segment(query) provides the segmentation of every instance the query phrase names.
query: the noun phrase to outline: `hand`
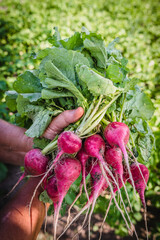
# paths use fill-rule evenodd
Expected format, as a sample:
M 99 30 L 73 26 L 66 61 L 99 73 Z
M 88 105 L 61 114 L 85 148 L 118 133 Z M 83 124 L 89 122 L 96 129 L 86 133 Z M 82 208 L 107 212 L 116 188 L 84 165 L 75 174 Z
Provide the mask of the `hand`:
M 33 143 L 33 139 L 29 137 L 28 137 L 24 134 L 26 130 L 27 129 L 21 128 L 19 127 L 9 123 L 2 120 L 0 120 L 0 143 L 1 147 L 0 152 L 0 161 L 17 165 L 24 165 L 24 157 L 26 153 L 27 152 L 32 149 Z M 47 129 L 43 135 L 43 137 L 47 138 L 52 140 L 52 139 L 66 127 L 70 124 L 75 122 L 82 116 L 84 112 L 83 108 L 80 107 L 74 110 L 67 110 L 60 114 L 52 120 L 52 121 Z
M 52 140 L 57 134 L 58 134 L 66 127 L 70 124 L 75 122 L 81 118 L 84 113 L 84 112 L 83 108 L 80 107 L 74 110 L 67 110 L 63 112 L 55 118 L 52 121 L 47 129 L 43 135 L 44 137 Z
M 0 212 L 0 238 L 4 240 L 22 240 L 20 239 L 27 240 L 36 240 L 44 219 L 46 213 L 45 206 L 43 202 L 39 201 L 39 194 L 43 191 L 39 188 L 33 200 L 31 212 L 31 216 L 29 215 L 29 211 L 28 207 L 27 207 L 31 199 L 34 190 L 40 180 L 40 176 L 35 178 L 30 178 L 21 188 L 11 200 L 7 202 Z M 49 205 L 50 204 L 46 204 L 46 208 L 48 209 Z
M 38 183 L 40 179 L 38 178 L 30 178 L 16 195 L 3 209 L 0 213 L 0 236 L 4 239 L 9 240 L 11 237 L 16 240 L 24 239 L 25 240 L 31 240 L 36 239 L 39 232 L 45 216 L 45 207 L 43 203 L 39 201 L 38 197 L 41 192 L 41 188 L 39 188 L 33 201 L 31 213 L 31 217 L 29 216 L 29 212 L 27 207 L 26 207 L 31 199 L 34 190 Z M 2 142 L 3 148 L 0 152 L 5 159 L 10 158 L 5 162 L 23 165 L 23 155 L 32 148 L 33 143 L 33 139 L 27 137 L 24 133 L 26 130 L 13 125 L 6 122 L 2 120 L 0 123 L 0 129 L 1 133 L 0 140 L 0 145 Z M 75 110 L 69 110 L 65 111 L 59 115 L 55 118 L 53 120 L 43 135 L 45 138 L 52 139 L 66 127 L 71 123 L 76 122 L 84 113 L 83 109 L 80 107 Z M 5 155 L 2 154 L 5 153 Z M 10 229 L 10 231 L 7 230 Z

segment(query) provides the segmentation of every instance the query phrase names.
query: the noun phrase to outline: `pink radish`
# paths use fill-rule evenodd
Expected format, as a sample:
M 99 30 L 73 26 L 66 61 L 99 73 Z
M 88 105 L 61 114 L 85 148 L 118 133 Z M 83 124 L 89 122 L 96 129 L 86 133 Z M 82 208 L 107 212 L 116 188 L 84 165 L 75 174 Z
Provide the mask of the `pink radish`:
M 102 174 L 99 166 L 98 163 L 96 163 L 90 168 L 91 170 L 91 179 L 92 179 L 91 183 L 92 187 L 91 189 L 91 193 L 89 197 L 89 200 L 76 216 L 74 218 L 66 227 L 62 234 L 60 235 L 58 239 L 61 237 L 70 226 L 85 210 L 89 209 L 90 206 L 93 202 L 93 206 L 90 213 L 90 219 L 95 205 L 95 203 L 98 197 L 104 189 L 108 186 L 105 179 Z M 85 222 L 84 220 L 83 224 L 83 226 Z
M 55 221 L 56 213 L 59 200 L 59 194 L 57 186 L 57 180 L 55 176 L 52 176 L 51 178 L 46 181 L 45 181 L 44 185 L 44 189 L 46 189 L 48 195 L 53 202 L 54 208 L 54 223 Z
M 86 174 L 86 163 L 89 158 L 89 157 L 88 153 L 87 155 L 84 149 L 82 147 L 81 149 L 78 153 L 76 157 L 80 162 L 82 167 L 82 181 L 81 179 L 79 194 L 78 194 L 73 202 L 69 208 L 68 211 L 67 225 L 68 225 L 70 217 L 70 213 L 73 206 L 78 199 L 81 195 L 82 193 L 82 189 L 84 185 L 84 189 L 88 200 L 89 200 L 88 191 L 87 193 L 86 183 L 85 179 L 88 174 L 87 172 Z
M 132 163 L 130 167 L 130 168 L 133 178 L 136 190 L 138 193 L 140 197 L 142 203 L 145 209 L 146 206 L 144 194 L 145 190 L 145 184 L 140 172 L 141 169 L 141 171 L 142 173 L 146 183 L 148 182 L 149 177 L 149 173 L 148 168 L 144 165 L 140 163 L 138 163 L 139 167 L 135 164 L 137 163 Z M 129 180 L 129 176 L 128 172 L 125 172 L 125 176 L 128 182 L 132 185 L 132 183 L 130 179 Z M 139 169 L 140 167 L 140 170 Z
M 36 187 L 33 193 L 29 206 L 29 210 L 30 212 L 31 205 L 36 193 L 38 188 L 42 183 L 49 173 L 53 168 L 56 164 L 57 162 L 64 153 L 71 154 L 77 153 L 81 148 L 82 144 L 82 142 L 80 138 L 77 135 L 70 131 L 65 131 L 60 134 L 58 138 L 58 146 L 59 152 L 51 165 Z M 43 154 L 43 151 L 42 152 Z
M 88 222 L 88 239 L 90 239 L 90 228 L 91 218 L 96 202 L 96 201 L 98 197 L 101 193 L 103 191 L 108 187 L 108 185 L 106 181 L 106 180 L 102 174 L 101 170 L 98 163 L 97 164 L 92 167 L 94 168 L 91 168 L 91 173 L 90 171 L 92 184 L 91 192 L 91 196 L 93 196 L 92 199 L 93 197 L 92 204 L 91 210 L 90 212 Z
M 112 148 L 107 148 L 105 151 L 105 159 L 110 166 L 112 167 L 114 172 L 120 176 L 124 175 L 123 174 L 122 156 L 122 152 L 120 148 L 114 147 Z
M 84 143 L 84 148 L 87 154 L 92 157 L 96 158 L 101 162 L 103 166 L 112 178 L 115 179 L 112 173 L 109 169 L 105 161 L 104 160 L 103 155 L 104 157 L 105 147 L 105 143 L 103 139 L 100 135 L 96 134 L 94 135 L 93 135 L 87 138 Z M 107 179 L 107 176 L 106 177 Z
M 104 168 L 105 168 L 107 172 L 108 171 L 111 176 L 112 174 L 113 179 L 114 179 L 113 175 L 107 166 L 107 165 L 104 160 L 103 155 L 104 157 L 105 147 L 105 143 L 103 139 L 100 135 L 96 134 L 94 135 L 93 135 L 87 138 L 84 143 L 84 148 L 87 154 L 91 157 L 97 158 L 102 164 Z M 106 177 L 108 180 L 107 176 Z
M 59 135 L 57 143 L 58 144 L 58 148 L 59 152 L 54 160 L 53 165 L 54 167 L 60 157 L 65 153 L 69 154 L 73 154 L 78 152 L 81 149 L 82 143 L 81 139 L 75 134 L 73 132 L 69 131 L 64 131 L 66 132 L 63 132 Z
M 143 175 L 139 166 L 139 164 L 136 158 L 132 152 L 127 146 L 126 148 L 129 152 L 135 161 L 136 165 L 139 169 L 140 172 L 145 184 L 145 185 L 147 189 L 147 184 L 145 180 Z
M 107 162 L 112 168 L 115 174 L 116 179 L 118 179 L 119 184 L 121 181 L 121 183 L 124 187 L 129 204 L 131 209 L 132 209 L 128 194 L 123 179 L 123 169 L 122 158 L 123 158 L 121 149 L 117 147 L 112 147 L 114 148 L 107 148 L 105 151 L 105 159 Z M 117 189 L 118 191 L 118 188 Z
M 43 183 L 44 189 L 45 190 L 46 190 L 48 195 L 53 202 L 54 208 L 55 209 L 57 205 L 57 203 L 59 200 L 59 195 L 57 187 L 57 181 L 55 176 L 50 173 L 48 177 L 47 175 L 48 179 L 46 178 Z M 47 208 L 45 203 L 46 210 L 45 223 L 44 229 L 46 230 L 47 220 Z
M 25 156 L 24 161 L 25 167 L 25 171 L 27 174 L 38 175 L 39 175 L 45 172 L 47 167 L 48 162 L 49 158 L 43 155 L 42 154 L 40 149 L 33 149 L 29 151 Z
M 120 212 L 125 222 L 128 229 L 131 234 L 132 234 L 132 231 L 130 232 L 130 230 L 129 226 L 121 209 L 118 204 L 114 194 L 112 186 L 109 180 L 108 176 L 107 176 L 105 171 L 106 170 L 107 172 L 112 178 L 115 184 L 117 185 L 118 191 L 121 197 L 121 193 L 118 184 L 115 179 L 115 178 L 105 162 L 103 158 L 105 150 L 105 143 L 101 136 L 97 134 L 96 134 L 87 138 L 84 143 L 84 147 L 87 154 L 98 159 L 99 161 L 100 166 L 102 173 L 108 184 L 112 194 L 117 208 Z M 123 201 L 122 197 L 121 200 Z M 126 207 L 125 210 L 126 212 Z M 104 171 L 104 167 L 105 169 Z
M 121 122 L 113 122 L 108 124 L 104 131 L 104 134 L 105 138 L 110 146 L 113 147 L 119 147 L 123 153 L 125 161 L 129 174 L 130 179 L 131 179 L 134 191 L 135 193 L 135 187 L 132 175 L 130 169 L 129 165 L 128 156 L 126 149 L 126 146 L 129 140 L 129 136 L 130 132 L 128 126 L 125 124 Z
M 144 193 L 145 192 L 145 188 L 149 178 L 149 172 L 148 168 L 144 165 L 140 163 L 139 162 L 137 167 L 137 163 L 132 163 L 130 167 L 133 178 L 134 183 L 135 185 L 136 191 L 137 191 L 139 195 L 144 208 L 144 218 L 145 224 L 147 235 L 147 240 L 148 238 L 148 233 L 147 218 L 146 213 L 147 215 L 147 210 L 146 205 Z M 125 171 L 125 177 L 129 183 L 133 186 L 131 180 L 129 179 L 129 175 L 127 171 Z M 142 176 L 143 174 L 143 178 Z
M 21 181 L 24 178 L 28 175 L 38 176 L 44 174 L 46 171 L 49 159 L 49 158 L 43 155 L 42 154 L 40 149 L 33 149 L 26 153 L 24 160 L 25 171 L 14 186 L 11 190 L 7 195 L 9 195 Z
M 52 176 L 50 179 L 49 178 L 45 184 L 44 188 L 47 192 L 48 196 L 50 197 L 53 202 L 53 204 L 56 204 L 59 200 L 59 195 L 57 185 L 57 180 L 55 176 Z
M 57 226 L 59 213 L 63 200 L 71 185 L 79 176 L 81 171 L 81 166 L 80 162 L 77 159 L 73 158 L 67 157 L 63 159 L 58 163 L 56 164 L 55 169 L 55 175 L 57 182 L 57 186 L 59 197 L 59 198 L 58 202 L 54 204 L 55 209 L 54 216 L 54 240 L 56 240 L 56 228 Z

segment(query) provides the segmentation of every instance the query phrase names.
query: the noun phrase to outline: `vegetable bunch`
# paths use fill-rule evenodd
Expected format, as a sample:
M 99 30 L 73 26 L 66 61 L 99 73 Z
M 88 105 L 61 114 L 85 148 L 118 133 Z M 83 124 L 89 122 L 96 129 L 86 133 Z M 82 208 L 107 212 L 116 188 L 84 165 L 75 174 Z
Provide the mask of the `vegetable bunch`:
M 92 205 L 89 215 L 89 239 L 90 237 L 90 223 L 91 217 L 97 198 L 105 189 L 109 189 L 111 196 L 124 219 L 127 227 L 130 234 L 136 232 L 125 206 L 122 198 L 120 188 L 124 187 L 128 201 L 131 206 L 127 191 L 125 184 L 127 180 L 139 194 L 145 209 L 144 191 L 149 177 L 147 168 L 138 162 L 148 161 L 154 142 L 154 137 L 147 121 L 150 120 L 154 112 L 154 108 L 153 104 L 149 98 L 140 88 L 137 84 L 140 80 L 129 77 L 129 70 L 127 67 L 127 61 L 115 46 L 119 41 L 118 37 L 106 47 L 101 35 L 95 33 L 91 33 L 83 27 L 82 32 L 76 32 L 72 37 L 62 40 L 57 28 L 55 28 L 55 33 L 49 40 L 53 47 L 41 50 L 33 56 L 39 63 L 39 67 L 31 71 L 28 70 L 19 76 L 13 85 L 15 91 L 11 91 L 7 93 L 7 103 L 14 99 L 14 109 L 17 109 L 18 114 L 28 123 L 28 129 L 26 135 L 34 138 L 35 146 L 43 151 L 37 150 L 40 157 L 39 162 L 47 154 L 45 170 L 43 166 L 42 172 L 36 171 L 35 172 L 43 175 L 33 194 L 32 201 L 39 185 L 43 183 L 45 191 L 53 202 L 54 206 L 54 239 L 56 239 L 56 229 L 59 213 L 63 200 L 71 185 L 79 176 L 82 170 L 82 180 L 80 186 L 80 192 L 74 202 L 81 196 L 83 185 L 88 200 L 86 204 L 77 216 L 69 224 L 69 216 L 66 230 L 71 224 L 81 213 Z M 77 123 L 69 125 L 58 137 L 58 135 L 50 142 L 40 137 L 43 133 L 51 121 L 53 116 L 55 116 L 67 109 L 72 109 L 79 106 L 83 107 L 85 112 L 84 116 Z M 91 192 L 89 196 L 86 184 L 85 179 L 90 174 Z M 115 195 L 118 191 L 123 207 L 123 211 L 117 201 Z M 30 172 L 34 175 L 33 171 L 27 169 L 26 173 Z M 32 153 L 32 158 L 37 160 Z M 124 211 L 127 216 L 127 221 Z

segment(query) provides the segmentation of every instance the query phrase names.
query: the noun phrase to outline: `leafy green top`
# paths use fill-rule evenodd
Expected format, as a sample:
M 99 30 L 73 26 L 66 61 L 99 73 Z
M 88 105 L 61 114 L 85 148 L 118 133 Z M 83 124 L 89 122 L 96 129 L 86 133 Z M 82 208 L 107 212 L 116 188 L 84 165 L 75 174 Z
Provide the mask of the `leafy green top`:
M 91 120 L 88 116 L 87 127 L 80 125 L 84 132 L 88 134 L 86 129 L 90 129 L 92 134 L 95 130 L 102 119 L 102 126 L 105 121 L 121 120 L 123 119 L 130 128 L 133 136 L 132 141 L 138 152 L 141 159 L 146 160 L 149 158 L 153 142 L 153 136 L 147 122 L 152 116 L 154 112 L 154 106 L 150 99 L 145 93 L 141 91 L 137 84 L 139 80 L 134 78 L 132 79 L 129 78 L 129 70 L 127 67 L 127 60 L 122 55 L 120 51 L 116 49 L 115 45 L 119 42 L 118 37 L 106 47 L 102 37 L 95 33 L 91 33 L 83 27 L 82 32 L 76 32 L 70 38 L 62 39 L 57 28 L 55 28 L 55 33 L 49 40 L 53 47 L 41 50 L 36 54 L 35 58 L 40 61 L 39 68 L 31 71 L 26 71 L 17 78 L 13 85 L 15 92 L 7 92 L 7 106 L 16 111 L 23 117 L 31 119 L 32 123 L 26 133 L 29 137 L 40 137 L 43 133 L 53 117 L 66 109 L 71 109 L 82 105 L 87 115 L 87 111 L 91 111 L 91 106 L 98 106 Z M 146 142 L 150 147 L 146 153 L 145 149 Z M 74 130 L 77 125 L 73 125 Z

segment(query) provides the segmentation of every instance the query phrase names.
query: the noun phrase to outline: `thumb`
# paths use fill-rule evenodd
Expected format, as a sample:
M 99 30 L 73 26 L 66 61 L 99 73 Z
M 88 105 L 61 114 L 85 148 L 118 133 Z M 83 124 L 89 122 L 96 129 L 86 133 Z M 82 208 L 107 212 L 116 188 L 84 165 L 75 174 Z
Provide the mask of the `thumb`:
M 44 137 L 52 140 L 52 139 L 58 134 L 66 127 L 70 124 L 75 122 L 81 118 L 84 113 L 84 111 L 82 107 L 78 107 L 77 109 L 71 110 L 67 110 L 63 112 L 53 119 L 49 126 L 44 133 L 43 136 Z

